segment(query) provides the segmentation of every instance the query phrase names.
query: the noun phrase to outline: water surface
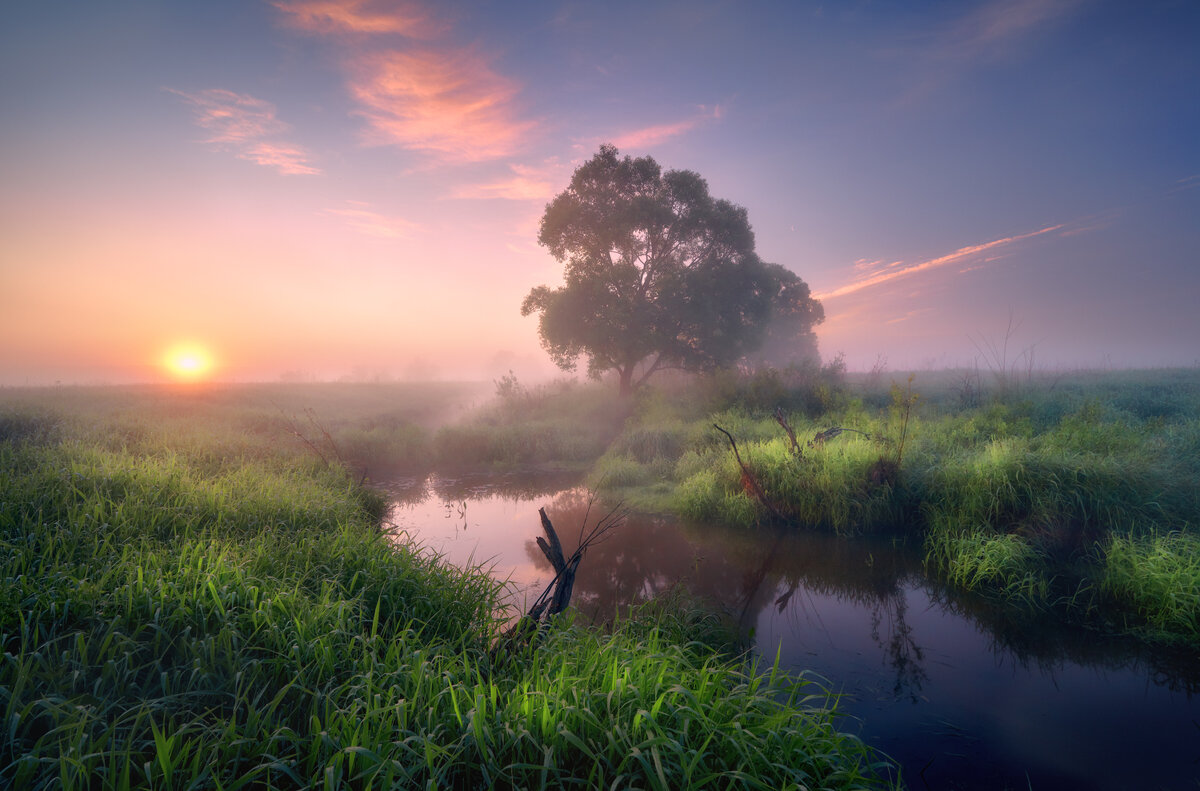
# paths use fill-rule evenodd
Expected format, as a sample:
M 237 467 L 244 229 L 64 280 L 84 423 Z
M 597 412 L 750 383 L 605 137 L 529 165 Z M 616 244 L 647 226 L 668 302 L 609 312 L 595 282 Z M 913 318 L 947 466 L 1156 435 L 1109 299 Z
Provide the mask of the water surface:
M 841 709 L 852 717 L 842 725 L 897 760 L 911 789 L 1200 789 L 1200 659 L 1190 652 L 1155 649 L 1054 623 L 1022 623 L 974 597 L 959 595 L 924 577 L 917 552 L 892 541 L 849 541 L 801 531 L 739 531 L 713 525 L 685 525 L 674 519 L 634 515 L 587 553 L 577 577 L 571 606 L 600 621 L 620 607 L 683 584 L 735 618 L 756 652 L 796 673 L 817 674 L 841 699 Z M 514 605 L 520 609 L 552 581 L 553 571 L 534 543 L 541 530 L 537 510 L 545 505 L 568 554 L 575 549 L 586 514 L 589 527 L 603 512 L 567 475 L 521 476 L 394 481 L 390 520 L 401 530 L 458 565 L 488 563 L 494 575 L 511 581 Z

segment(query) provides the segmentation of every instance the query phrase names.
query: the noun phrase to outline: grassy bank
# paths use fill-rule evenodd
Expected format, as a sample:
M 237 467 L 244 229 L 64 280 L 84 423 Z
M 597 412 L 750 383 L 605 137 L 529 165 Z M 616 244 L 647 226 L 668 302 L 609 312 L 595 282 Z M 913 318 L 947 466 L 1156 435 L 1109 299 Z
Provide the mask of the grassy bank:
M 383 503 L 346 471 L 279 428 L 277 404 L 249 406 L 223 394 L 142 393 L 133 404 L 105 390 L 74 394 L 76 410 L 47 398 L 0 405 L 0 717 L 0 785 L 29 788 L 732 787 L 871 787 L 874 755 L 839 730 L 836 712 L 820 688 L 763 668 L 749 668 L 720 653 L 713 625 L 694 610 L 641 611 L 604 634 L 563 623 L 538 650 L 496 664 L 488 654 L 499 587 L 481 572 L 454 570 L 413 546 L 396 545 L 377 529 Z M 355 426 L 333 423 L 330 436 Z
M 1088 373 L 1012 384 L 998 393 L 965 388 L 960 378 L 942 371 L 924 388 L 918 376 L 890 387 L 843 383 L 825 412 L 787 411 L 784 416 L 799 441 L 795 445 L 761 400 L 762 383 L 752 379 L 716 405 L 701 398 L 650 397 L 594 468 L 592 482 L 638 506 L 747 528 L 771 519 L 844 534 L 883 532 L 908 535 L 924 544 L 927 568 L 956 586 L 1027 608 L 1055 608 L 1097 627 L 1167 641 L 1200 642 L 1194 625 L 1200 621 L 1200 569 L 1197 551 L 1200 500 L 1200 373 L 1193 371 Z M 749 475 L 739 465 L 717 424 L 734 436 Z M 766 492 L 769 506 L 756 496 L 749 477 Z M 798 393 L 780 401 L 795 404 L 813 400 Z M 834 437 L 816 438 L 833 426 L 847 429 Z

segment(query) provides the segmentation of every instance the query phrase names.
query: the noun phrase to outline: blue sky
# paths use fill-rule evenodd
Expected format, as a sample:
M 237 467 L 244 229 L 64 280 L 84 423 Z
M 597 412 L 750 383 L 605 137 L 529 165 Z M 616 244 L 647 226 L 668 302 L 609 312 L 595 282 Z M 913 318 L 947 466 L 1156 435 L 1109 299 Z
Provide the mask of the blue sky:
M 869 368 L 881 354 L 892 368 L 981 364 L 980 341 L 1001 341 L 1012 324 L 1012 349 L 1033 348 L 1042 367 L 1193 365 L 1200 352 L 1200 3 L 1088 0 L 913 3 L 432 3 L 353 0 L 219 3 L 38 3 L 9 9 L 0 41 L 0 381 L 153 379 L 166 349 L 184 341 L 207 348 L 224 378 L 271 379 L 284 371 L 489 376 L 499 367 L 546 373 L 533 318 L 519 317 L 520 298 L 534 285 L 557 283 L 562 270 L 535 241 L 543 206 L 602 142 L 704 175 L 714 195 L 747 207 L 762 257 L 792 268 L 822 297 L 828 319 L 818 332 L 825 356 L 844 351 L 852 368 Z

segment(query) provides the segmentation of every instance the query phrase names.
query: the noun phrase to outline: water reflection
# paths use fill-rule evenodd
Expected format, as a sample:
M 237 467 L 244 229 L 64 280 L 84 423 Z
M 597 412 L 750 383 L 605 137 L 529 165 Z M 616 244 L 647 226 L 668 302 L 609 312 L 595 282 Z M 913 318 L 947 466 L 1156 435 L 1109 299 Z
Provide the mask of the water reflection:
M 602 621 L 629 604 L 644 601 L 680 584 L 730 615 L 758 652 L 790 669 L 817 672 L 843 697 L 842 708 L 861 720 L 861 735 L 902 762 L 909 787 L 1127 788 L 1193 786 L 1200 771 L 1200 702 L 1191 695 L 1200 688 L 1200 660 L 1191 652 L 1161 650 L 1066 626 L 1054 620 L 1032 621 L 926 580 L 918 552 L 901 542 L 851 541 L 793 531 L 737 531 L 711 525 L 685 525 L 671 519 L 634 515 L 587 553 L 577 575 L 572 606 L 587 616 Z M 537 508 L 545 505 L 568 554 L 576 548 L 583 530 L 604 514 L 580 489 L 557 491 L 528 478 L 513 490 L 497 487 L 494 480 L 427 480 L 424 501 L 397 503 L 392 515 L 453 562 L 493 560 L 498 575 L 511 579 L 517 592 L 535 596 L 554 574 L 533 541 L 539 530 Z
M 732 617 L 748 640 L 754 640 L 762 617 L 789 622 L 793 632 L 824 631 L 823 609 L 813 597 L 832 598 L 867 613 L 867 631 L 892 675 L 890 683 L 894 696 L 916 700 L 926 676 L 921 664 L 925 656 L 906 620 L 908 604 L 904 584 L 919 568 L 916 557 L 898 545 L 850 542 L 825 536 L 779 531 L 737 532 L 700 525 L 684 526 L 674 519 L 633 515 L 604 542 L 589 549 L 577 575 L 573 603 L 580 612 L 600 622 L 627 605 L 648 600 L 679 584 Z M 547 508 L 568 554 L 574 550 L 588 515 L 589 501 L 586 493 L 578 490 L 559 494 Z M 531 537 L 523 542 L 527 561 L 547 574 L 552 570 Z

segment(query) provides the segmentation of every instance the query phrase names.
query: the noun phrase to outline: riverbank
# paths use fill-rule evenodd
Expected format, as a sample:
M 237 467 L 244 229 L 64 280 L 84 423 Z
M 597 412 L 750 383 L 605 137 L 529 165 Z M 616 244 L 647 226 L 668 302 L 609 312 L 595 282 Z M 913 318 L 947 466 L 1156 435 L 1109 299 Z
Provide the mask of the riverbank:
M 385 501 L 361 485 L 337 440 L 355 429 L 278 403 L 279 394 L 257 390 L 253 407 L 222 391 L 99 391 L 6 394 L 0 415 L 0 646 L 0 707 L 6 732 L 0 751 L 0 780 L 15 787 L 581 787 L 803 787 L 860 788 L 881 786 L 879 756 L 839 730 L 838 709 L 819 686 L 768 667 L 747 666 L 727 653 L 721 623 L 688 606 L 639 609 L 604 633 L 564 623 L 530 654 L 496 666 L 489 657 L 500 585 L 478 570 L 459 571 L 414 546 L 397 545 L 378 529 Z
M 827 382 L 782 383 L 768 376 L 744 380 L 718 400 L 650 394 L 594 469 L 591 483 L 640 507 L 750 529 L 770 521 L 849 535 L 868 533 L 905 536 L 923 545 L 927 571 L 962 590 L 990 597 L 1020 611 L 1051 611 L 1099 631 L 1200 647 L 1200 489 L 1200 371 L 1178 370 L 1073 375 L 1012 383 L 990 395 L 946 372 L 933 372 L 892 383 L 846 382 L 830 390 Z M 823 405 L 805 408 L 814 389 L 823 392 Z M 737 441 L 741 464 L 728 437 Z M 786 407 L 777 418 L 773 404 Z

